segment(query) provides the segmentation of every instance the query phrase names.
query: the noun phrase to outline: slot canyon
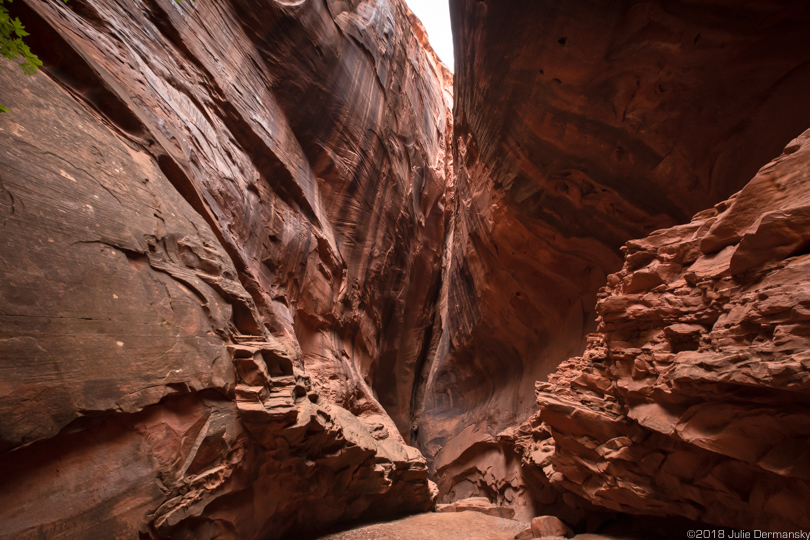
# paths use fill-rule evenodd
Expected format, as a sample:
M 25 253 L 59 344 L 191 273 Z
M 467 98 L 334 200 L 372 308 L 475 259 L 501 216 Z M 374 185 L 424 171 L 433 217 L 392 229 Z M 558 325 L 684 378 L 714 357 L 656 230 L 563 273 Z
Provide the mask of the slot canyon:
M 0 539 L 163 539 L 458 538 L 686 538 L 686 531 L 797 535 L 810 533 L 810 6 L 805 0 L 450 0 L 455 70 L 442 63 L 405 0 L 8 0 L 0 5 L 25 25 L 25 41 L 45 64 L 35 75 L 24 75 L 12 58 L 0 64 L 0 214 Z

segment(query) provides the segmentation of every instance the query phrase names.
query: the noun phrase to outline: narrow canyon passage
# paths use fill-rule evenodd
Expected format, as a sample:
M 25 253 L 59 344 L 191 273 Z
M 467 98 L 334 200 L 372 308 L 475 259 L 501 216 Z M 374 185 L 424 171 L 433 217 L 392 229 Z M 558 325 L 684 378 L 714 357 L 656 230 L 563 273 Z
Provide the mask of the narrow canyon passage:
M 38 74 L 25 77 L 11 59 L 0 64 L 0 198 L 0 538 L 309 539 L 355 524 L 334 538 L 515 538 L 538 516 L 554 516 L 569 537 L 600 532 L 611 538 L 684 537 L 680 529 L 810 531 L 810 414 L 810 273 L 810 100 L 810 6 L 804 0 L 606 1 L 449 0 L 456 60 L 453 73 L 432 49 L 424 26 L 402 0 L 204 1 L 15 0 L 7 9 L 31 34 L 24 39 L 45 64 Z M 362 525 L 419 513 L 393 525 Z

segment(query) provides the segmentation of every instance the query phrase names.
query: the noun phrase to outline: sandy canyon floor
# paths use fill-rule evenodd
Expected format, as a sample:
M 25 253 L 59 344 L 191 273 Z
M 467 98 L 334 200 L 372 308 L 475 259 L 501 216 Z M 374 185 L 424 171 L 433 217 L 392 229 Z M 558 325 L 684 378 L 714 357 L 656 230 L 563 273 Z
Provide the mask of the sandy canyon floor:
M 530 526 L 526 522 L 499 518 L 469 511 L 453 513 L 425 513 L 393 521 L 368 525 L 345 531 L 322 536 L 320 540 L 497 540 L 511 540 Z M 619 537 L 590 534 L 582 534 L 574 537 L 574 540 L 625 540 Z

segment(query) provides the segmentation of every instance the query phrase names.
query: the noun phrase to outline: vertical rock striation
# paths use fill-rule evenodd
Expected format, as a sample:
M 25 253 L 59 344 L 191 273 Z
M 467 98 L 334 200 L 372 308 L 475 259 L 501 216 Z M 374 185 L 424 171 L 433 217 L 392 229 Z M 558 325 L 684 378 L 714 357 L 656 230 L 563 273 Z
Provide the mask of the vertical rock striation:
M 277 538 L 294 529 L 300 535 L 341 521 L 423 510 L 433 504 L 424 458 L 401 437 L 410 437 L 412 386 L 424 357 L 438 282 L 446 216 L 445 191 L 450 182 L 451 76 L 425 42 L 424 31 L 401 1 L 241 1 L 50 2 L 21 0 L 12 5 L 32 35 L 32 46 L 47 64 L 47 75 L 19 78 L 15 70 L 0 69 L 4 101 L 13 111 L 0 117 L 0 479 L 0 537 L 66 537 Z
M 458 71 L 454 78 L 429 47 L 425 30 L 401 0 L 206 1 L 20 0 L 12 4 L 48 68 L 36 78 L 0 69 L 3 103 L 13 108 L 0 122 L 0 538 L 273 538 L 314 533 L 339 523 L 429 509 L 437 496 L 427 477 L 433 472 L 444 502 L 482 496 L 527 520 L 539 509 L 565 517 L 581 509 L 678 516 L 717 524 L 778 530 L 810 527 L 798 508 L 807 498 L 806 286 L 808 134 L 798 138 L 737 195 L 681 225 L 690 215 L 728 197 L 810 122 L 810 54 L 805 44 L 810 14 L 805 0 L 684 2 L 588 0 L 576 3 L 451 0 Z
M 453 0 L 451 5 L 456 47 L 455 116 L 456 205 L 448 243 L 439 309 L 440 339 L 435 340 L 418 420 L 420 448 L 432 459 L 445 500 L 481 495 L 509 504 L 532 505 L 514 446 L 514 429 L 534 412 L 533 385 L 584 349 L 586 335 L 594 330 L 596 294 L 607 276 L 621 267 L 620 245 L 676 223 L 739 190 L 761 165 L 810 124 L 810 106 L 804 96 L 810 84 L 810 55 L 803 43 L 810 20 L 806 2 L 732 2 L 587 1 L 574 3 Z

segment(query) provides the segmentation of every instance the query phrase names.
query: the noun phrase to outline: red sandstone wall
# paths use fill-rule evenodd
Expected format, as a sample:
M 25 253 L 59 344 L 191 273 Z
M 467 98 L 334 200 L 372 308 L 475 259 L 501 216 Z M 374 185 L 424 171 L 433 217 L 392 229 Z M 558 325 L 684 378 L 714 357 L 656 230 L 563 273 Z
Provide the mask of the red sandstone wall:
M 3 103 L 13 111 L 0 117 L 0 438 L 0 537 L 97 538 L 141 535 L 178 538 L 277 538 L 292 529 L 298 534 L 346 520 L 420 510 L 432 505 L 425 460 L 399 436 L 410 436 L 411 385 L 432 315 L 445 223 L 445 191 L 451 172 L 449 144 L 451 95 L 449 78 L 401 1 L 244 2 L 240 1 L 54 2 L 20 0 L 12 5 L 31 33 L 32 46 L 47 64 L 45 74 L 22 78 L 16 69 L 0 69 Z
M 621 268 L 621 244 L 687 220 L 693 214 L 731 195 L 810 123 L 810 53 L 804 43 L 810 21 L 807 2 L 687 2 L 621 1 L 545 2 L 454 0 L 451 4 L 456 48 L 455 111 L 456 208 L 448 242 L 440 307 L 441 340 L 436 340 L 418 421 L 420 446 L 440 470 L 437 481 L 450 498 L 480 494 L 511 504 L 530 504 L 524 480 L 514 471 L 510 429 L 535 412 L 534 384 L 550 375 L 564 359 L 581 354 L 587 334 L 594 331 L 596 295 L 608 275 Z
M 726 527 L 780 531 L 807 529 L 810 524 L 805 510 L 810 490 L 807 441 L 810 436 L 807 402 L 810 385 L 809 274 L 810 132 L 806 132 L 788 145 L 781 156 L 763 167 L 749 184 L 732 198 L 696 215 L 691 222 L 626 243 L 624 268 L 610 276 L 597 304 L 599 331 L 589 337 L 584 355 L 565 361 L 547 383 L 537 383 L 538 411 L 533 441 L 523 446 L 528 463 L 542 469 L 550 482 L 602 506 L 625 512 L 681 516 Z

